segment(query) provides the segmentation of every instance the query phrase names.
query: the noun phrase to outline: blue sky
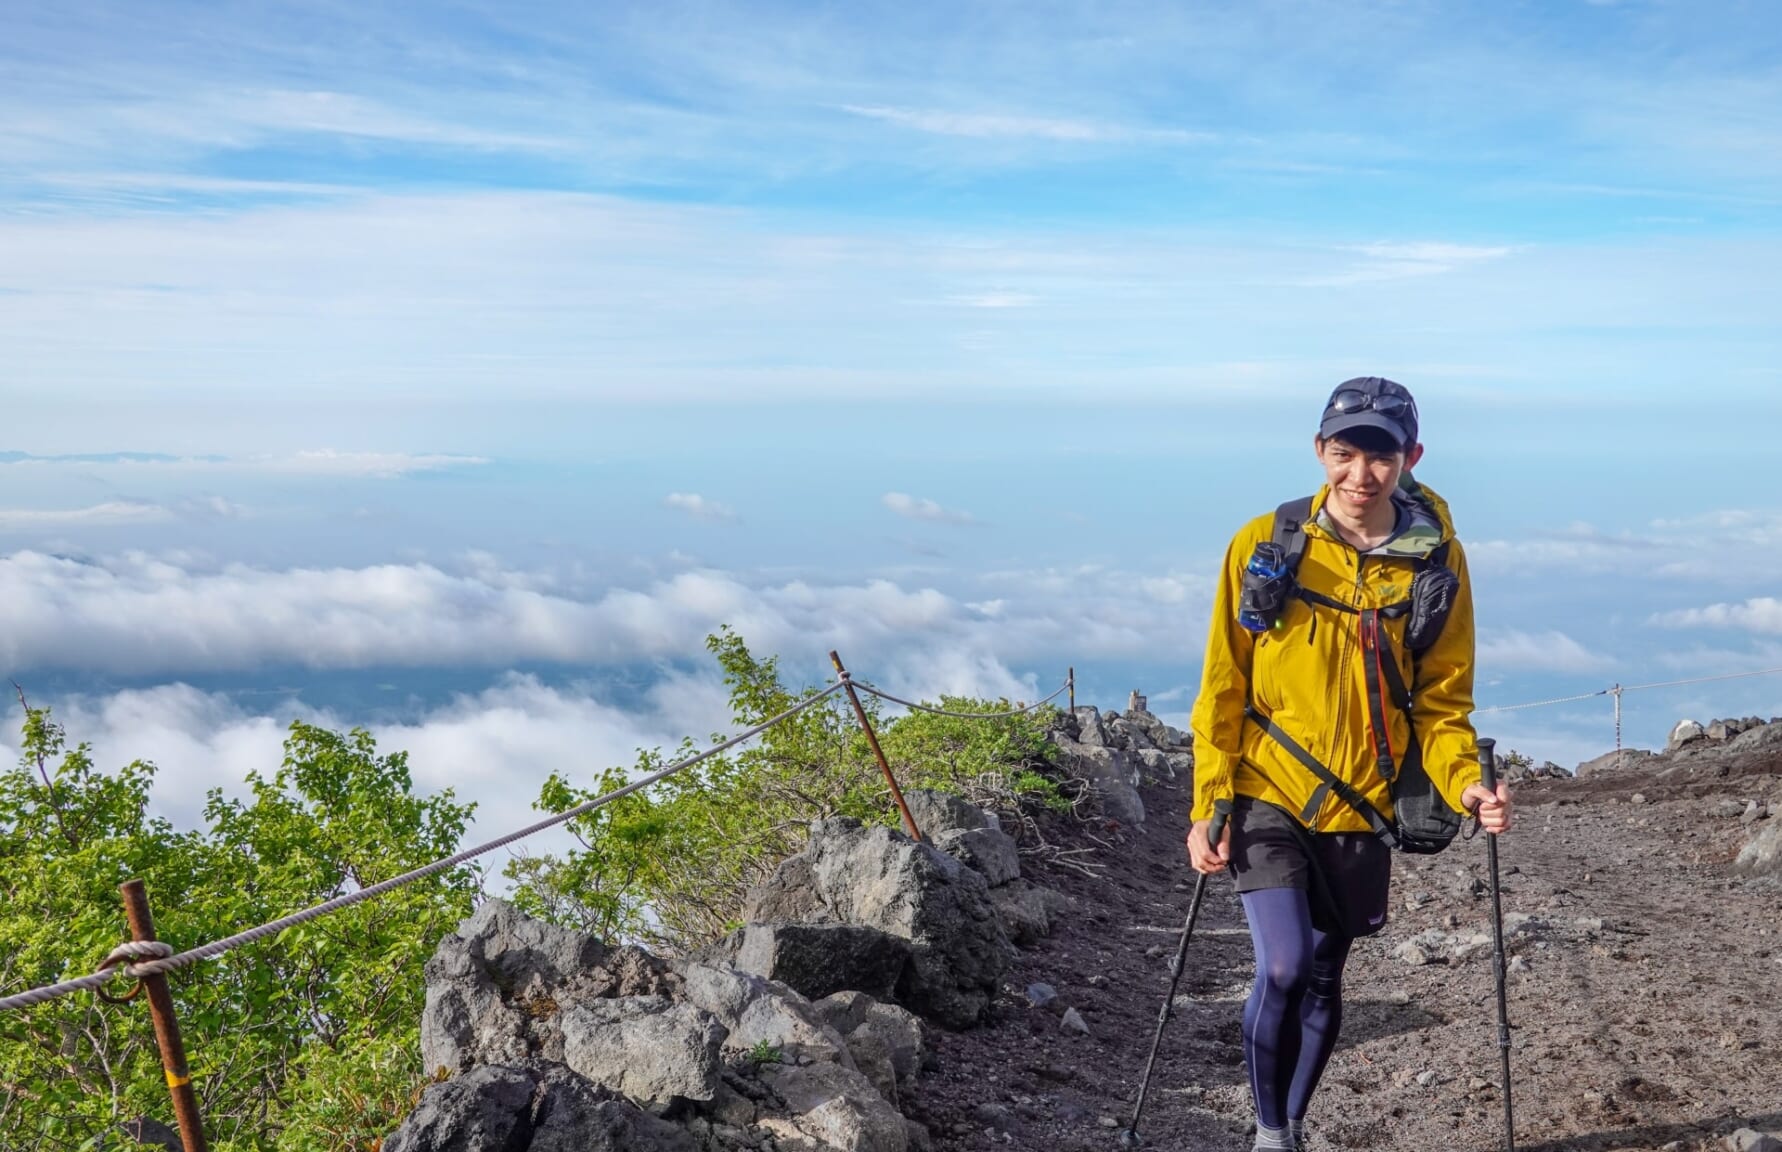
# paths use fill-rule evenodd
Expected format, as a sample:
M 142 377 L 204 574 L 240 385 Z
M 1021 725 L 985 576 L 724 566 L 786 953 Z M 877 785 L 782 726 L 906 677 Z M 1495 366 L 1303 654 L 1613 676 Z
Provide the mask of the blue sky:
M 518 811 L 549 767 L 581 773 L 725 720 L 699 640 L 725 621 L 814 679 L 829 646 L 899 690 L 1034 693 L 1076 664 L 1088 697 L 1115 706 L 1136 685 L 1179 722 L 1195 684 L 1211 576 L 1236 524 L 1317 483 L 1308 445 L 1322 396 L 1347 375 L 1387 373 L 1417 391 L 1429 453 L 1421 475 L 1451 499 L 1479 579 L 1482 705 L 1782 664 L 1782 513 L 1772 439 L 1782 412 L 1782 18 L 1760 3 L 1401 3 L 1124 4 L 13 5 L 0 55 L 0 378 L 0 657 L 111 757 L 154 756 L 179 795 L 266 766 L 291 715 L 370 724 L 411 749 L 425 783 L 459 782 L 497 821 Z M 1681 714 L 1782 714 L 1780 676 L 1628 697 L 1630 736 L 1649 745 Z M 1569 763 L 1609 746 L 1606 703 L 1480 718 L 1504 742 Z

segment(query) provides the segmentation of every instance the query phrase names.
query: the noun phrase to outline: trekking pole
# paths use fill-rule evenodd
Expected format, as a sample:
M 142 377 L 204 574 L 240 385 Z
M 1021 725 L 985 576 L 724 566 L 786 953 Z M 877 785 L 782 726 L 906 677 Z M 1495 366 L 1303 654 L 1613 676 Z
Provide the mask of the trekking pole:
M 1185 965 L 1185 958 L 1191 934 L 1197 919 L 1209 874 L 1200 872 L 1173 964 L 1169 990 L 1162 1004 L 1153 1041 L 1129 1125 L 1120 1134 L 1121 1147 L 1132 1148 L 1139 1146 L 1138 1127 L 1156 1060 L 1164 1028 L 1170 1018 L 1176 991 Z M 1215 801 L 1215 812 L 1209 826 L 1209 844 L 1216 853 L 1232 809 L 1230 800 Z
M 1514 1126 L 1511 1087 L 1510 1054 L 1511 1042 L 1506 999 L 1506 969 L 1497 839 L 1495 835 L 1487 834 L 1486 839 L 1491 885 L 1494 938 L 1494 959 L 1498 1020 L 1498 1044 L 1501 1059 L 1505 1126 L 1505 1145 L 1508 1152 L 1515 1152 Z M 1494 739 L 1483 738 L 1478 741 L 1482 775 L 1480 784 L 1495 795 L 1497 783 Z

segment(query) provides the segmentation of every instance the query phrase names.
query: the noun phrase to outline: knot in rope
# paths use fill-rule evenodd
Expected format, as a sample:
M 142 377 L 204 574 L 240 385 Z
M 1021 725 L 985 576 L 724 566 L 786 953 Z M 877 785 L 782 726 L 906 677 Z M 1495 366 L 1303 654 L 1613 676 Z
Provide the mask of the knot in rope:
M 121 964 L 125 965 L 123 972 L 126 977 L 139 978 L 150 973 L 139 971 L 138 966 L 128 961 L 164 959 L 175 955 L 174 950 L 169 944 L 159 941 L 129 941 L 119 945 L 112 950 L 98 968 L 98 972 L 104 972 Z

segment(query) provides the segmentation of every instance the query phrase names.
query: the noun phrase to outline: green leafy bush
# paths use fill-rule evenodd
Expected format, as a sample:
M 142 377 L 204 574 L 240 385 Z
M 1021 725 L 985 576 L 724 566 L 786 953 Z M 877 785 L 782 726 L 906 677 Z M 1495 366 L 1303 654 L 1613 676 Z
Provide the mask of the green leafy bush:
M 96 769 L 85 744 L 71 748 L 46 710 L 27 709 L 22 763 L 0 775 L 0 990 L 10 992 L 86 973 L 127 933 L 117 889 L 126 878 L 143 878 L 154 908 L 158 936 L 177 947 L 192 947 L 395 875 L 454 850 L 471 812 L 449 794 L 416 797 L 403 754 L 378 755 L 369 734 L 292 725 L 281 768 L 269 779 L 250 774 L 247 801 L 209 793 L 204 831 L 181 832 L 147 811 L 155 766 L 138 761 L 108 775 Z M 416 1032 L 422 1000 L 421 966 L 440 934 L 469 912 L 479 878 L 461 868 L 171 975 L 170 983 L 213 1148 L 363 1148 L 389 1121 L 388 1106 L 351 1114 L 354 1100 L 406 1101 L 421 1079 Z M 137 1114 L 166 1118 L 169 1107 L 145 1004 L 113 1006 L 87 994 L 0 1015 L 0 1148 L 80 1149 Z M 351 1095 L 320 1087 L 330 1081 L 357 1086 Z
M 140 761 L 106 773 L 41 709 L 27 709 L 21 762 L 0 774 L 0 995 L 88 973 L 127 933 L 117 887 L 132 876 L 146 881 L 161 939 L 187 949 L 380 881 L 457 850 L 472 812 L 450 793 L 415 795 L 403 752 L 380 754 L 370 734 L 292 724 L 280 768 L 269 778 L 250 773 L 242 799 L 209 792 L 200 830 L 181 830 L 149 811 L 156 766 Z M 418 1058 L 424 963 L 441 936 L 471 911 L 483 877 L 461 867 L 171 975 L 170 980 L 211 1145 L 220 1152 L 369 1152 L 410 1110 L 429 1076 Z M 809 820 L 838 814 L 886 824 L 898 819 L 886 784 L 845 696 L 835 696 L 745 746 L 570 822 L 579 845 L 565 854 L 522 856 L 507 865 L 515 902 L 531 914 L 608 937 L 688 949 L 736 926 L 744 891 L 802 845 Z M 137 1116 L 171 1117 L 146 1007 L 77 995 L 0 1017 L 0 1152 L 116 1147 L 118 1124 Z M 1004 823 L 1034 847 L 1040 830 L 1033 813 L 1073 806 L 1080 791 L 1054 768 L 1044 734 L 1053 712 L 981 722 L 914 712 L 891 720 L 870 696 L 864 702 L 903 785 L 955 791 L 1014 820 Z M 707 640 L 728 684 L 734 722 L 749 727 L 822 691 L 786 686 L 776 659 L 754 657 L 741 638 L 726 630 Z M 558 813 L 697 750 L 692 740 L 672 752 L 646 751 L 632 768 L 601 771 L 586 790 L 553 775 L 536 805 Z M 1009 702 L 946 697 L 943 706 L 964 712 L 1005 710 Z
M 837 695 L 773 729 L 739 751 L 711 758 L 655 786 L 570 821 L 580 847 L 562 855 L 530 856 L 510 863 L 506 874 L 516 882 L 515 900 L 529 913 L 614 939 L 641 939 L 665 950 L 690 950 L 738 926 L 745 892 L 803 845 L 810 820 L 846 815 L 871 823 L 895 823 L 899 818 L 887 784 L 845 695 Z M 902 787 L 947 790 L 1017 818 L 1015 827 L 1037 832 L 1027 814 L 1034 808 L 1070 809 L 1080 792 L 1060 777 L 1044 734 L 1057 713 L 1050 709 L 990 722 L 915 712 L 887 720 L 873 696 L 862 701 Z M 736 725 L 753 726 L 823 691 L 815 686 L 794 690 L 785 684 L 776 658 L 757 658 L 738 635 L 724 629 L 706 642 L 723 670 Z M 534 806 L 560 813 L 624 784 L 629 774 L 608 770 L 585 790 L 553 775 Z M 1008 711 L 1010 702 L 945 697 L 940 706 L 958 712 Z M 655 771 L 670 761 L 653 752 L 641 755 L 632 775 Z M 673 755 L 677 759 L 697 751 L 690 741 Z

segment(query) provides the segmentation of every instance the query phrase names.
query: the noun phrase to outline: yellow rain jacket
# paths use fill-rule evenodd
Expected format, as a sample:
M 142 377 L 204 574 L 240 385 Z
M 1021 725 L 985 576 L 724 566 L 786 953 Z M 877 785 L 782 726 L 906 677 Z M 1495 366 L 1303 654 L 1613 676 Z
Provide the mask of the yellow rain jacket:
M 1311 802 L 1319 780 L 1245 714 L 1249 702 L 1390 820 L 1393 810 L 1389 787 L 1377 769 L 1358 615 L 1290 598 L 1278 629 L 1254 634 L 1237 623 L 1242 576 L 1256 544 L 1272 539 L 1273 513 L 1248 522 L 1230 544 L 1215 598 L 1200 691 L 1191 716 L 1195 756 L 1193 820 L 1211 819 L 1215 801 L 1245 794 L 1300 815 Z M 1448 540 L 1447 564 L 1460 579 L 1449 617 L 1438 639 L 1414 661 L 1404 644 L 1405 619 L 1383 620 L 1404 683 L 1411 690 L 1414 725 L 1425 771 L 1451 807 L 1462 812 L 1461 793 L 1481 777 L 1473 725 L 1474 615 L 1466 563 L 1445 502 L 1427 487 L 1408 480 L 1406 489 L 1421 505 L 1422 531 L 1405 533 L 1367 555 L 1340 539 L 1320 514 L 1329 488 L 1319 490 L 1304 529 L 1308 540 L 1296 575 L 1302 587 L 1359 609 L 1382 608 L 1405 600 L 1420 558 Z M 1309 825 L 1315 832 L 1369 831 L 1366 819 L 1333 794 L 1328 794 Z M 1384 708 L 1395 762 L 1401 764 L 1413 732 L 1402 709 Z

